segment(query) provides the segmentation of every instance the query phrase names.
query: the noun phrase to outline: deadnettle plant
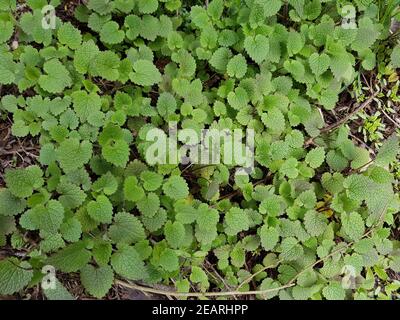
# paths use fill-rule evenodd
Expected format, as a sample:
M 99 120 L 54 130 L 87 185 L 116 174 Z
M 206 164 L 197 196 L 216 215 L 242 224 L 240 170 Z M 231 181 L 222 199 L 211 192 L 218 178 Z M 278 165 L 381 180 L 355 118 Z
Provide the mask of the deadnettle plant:
M 35 165 L 5 169 L 3 186 L 0 190 L 0 246 L 25 254 L 5 256 L 0 262 L 0 295 L 10 295 L 40 283 L 47 298 L 73 298 L 55 275 L 77 273 L 87 294 L 97 298 L 105 297 L 115 281 L 138 280 L 150 286 L 161 283 L 178 292 L 219 292 L 250 291 L 259 299 L 349 299 L 366 298 L 373 289 L 375 275 L 385 278 L 385 269 L 400 272 L 399 243 L 390 238 L 399 208 L 399 197 L 392 187 L 395 179 L 390 170 L 399 152 L 399 139 L 393 134 L 375 154 L 352 140 L 348 127 L 343 125 L 327 130 L 323 114 L 335 108 L 341 94 L 360 75 L 377 67 L 379 46 L 387 40 L 389 28 L 377 3 L 366 0 L 351 1 L 350 17 L 344 1 L 326 0 L 212 0 L 208 2 L 176 0 L 88 0 L 65 10 L 59 0 L 27 0 L 23 6 L 14 0 L 0 0 L 0 119 L 12 119 L 11 134 L 17 138 L 36 139 L 40 145 L 40 154 Z M 254 167 L 250 175 L 235 175 L 236 163 L 197 164 L 163 163 L 149 164 L 145 156 L 154 141 L 148 141 L 147 134 L 152 128 L 168 132 L 170 122 L 176 122 L 179 129 L 254 130 L 255 134 Z M 357 283 L 354 289 L 342 284 L 345 270 L 352 270 Z M 400 67 L 400 48 L 396 46 L 391 54 L 392 67 Z M 42 10 L 48 4 L 53 7 L 54 16 L 47 20 Z M 53 287 L 45 286 L 49 274 L 41 270 L 54 270 Z M 180 145 L 186 143 L 180 136 L 175 140 Z

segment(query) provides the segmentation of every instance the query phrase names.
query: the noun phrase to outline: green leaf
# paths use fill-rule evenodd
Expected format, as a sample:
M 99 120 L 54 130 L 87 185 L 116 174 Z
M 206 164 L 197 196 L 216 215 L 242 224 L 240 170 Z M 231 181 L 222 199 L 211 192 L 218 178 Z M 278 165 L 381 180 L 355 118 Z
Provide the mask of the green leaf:
M 230 106 L 236 110 L 240 110 L 246 107 L 249 101 L 248 95 L 245 89 L 239 87 L 237 88 L 236 88 L 234 92 L 230 92 L 227 97 L 228 102 Z
M 390 59 L 391 57 L 391 62 L 394 68 L 400 68 L 400 46 L 399 44 L 395 46 L 391 54 Z
M 299 241 L 292 237 L 289 237 L 282 240 L 281 247 L 282 251 L 279 257 L 285 261 L 291 261 L 299 259 L 303 254 L 303 247 L 297 242 Z
M 327 220 L 323 213 L 318 212 L 314 210 L 310 210 L 308 211 L 307 211 L 304 217 L 304 224 L 307 231 L 311 236 L 319 236 L 324 233 L 328 225 Z
M 147 171 L 143 171 L 140 175 L 140 177 L 143 182 L 143 187 L 148 191 L 154 191 L 158 189 L 162 184 L 163 178 L 163 176 L 155 172 L 150 171 L 146 170 Z
M 352 212 L 348 214 L 342 212 L 341 218 L 343 229 L 347 236 L 351 239 L 355 241 L 360 240 L 363 235 L 365 231 L 365 227 L 364 222 L 360 214 L 356 212 Z
M 137 203 L 138 210 L 145 216 L 151 217 L 154 216 L 159 209 L 160 205 L 160 201 L 158 195 L 154 193 L 149 193 L 146 195 L 140 200 Z
M 245 211 L 239 208 L 231 208 L 225 215 L 225 225 L 226 223 L 225 232 L 228 235 L 235 235 L 242 231 L 245 231 L 249 229 L 249 219 Z
M 9 170 L 6 170 L 5 175 L 5 181 L 9 191 L 15 196 L 20 198 L 24 198 L 32 195 L 33 191 L 40 188 L 43 185 L 44 181 L 42 177 L 44 172 L 36 165 L 25 168 L 21 168 Z
M 175 216 L 177 220 L 184 224 L 189 224 L 193 223 L 196 219 L 197 214 L 198 212 L 192 205 L 188 204 L 184 201 L 180 200 L 182 201 L 176 201 L 174 205 L 175 213 L 176 211 L 176 216 Z
M 162 252 L 160 256 L 159 263 L 161 267 L 167 271 L 171 272 L 175 271 L 179 269 L 179 259 L 175 251 L 171 249 L 167 248 L 162 251 Z
M 283 132 L 285 128 L 285 118 L 282 112 L 276 107 L 272 107 L 267 113 L 263 113 L 261 117 L 261 119 L 265 126 L 269 129 L 275 134 L 279 134 Z
M 358 25 L 357 34 L 355 40 L 351 44 L 352 48 L 357 51 L 361 51 L 370 48 L 375 42 L 378 38 L 380 34 L 378 24 L 374 24 L 372 20 L 368 17 L 364 17 L 358 20 Z
M 139 12 L 143 14 L 148 14 L 152 13 L 156 11 L 158 7 L 158 0 L 138 0 L 137 3 Z
M 103 43 L 110 44 L 116 44 L 121 43 L 124 39 L 125 35 L 124 31 L 120 30 L 119 29 L 119 24 L 113 21 L 109 21 L 102 26 L 100 33 L 100 39 Z
M 86 198 L 86 193 L 77 186 L 71 183 L 65 182 L 61 182 L 57 187 L 57 191 L 60 195 L 59 200 L 65 208 L 69 208 L 72 209 L 78 207 L 83 203 Z
M 155 17 L 151 15 L 144 15 L 140 24 L 139 25 L 139 33 L 141 37 L 145 39 L 150 41 L 154 41 L 160 33 L 160 20 Z
M 227 48 L 221 47 L 216 50 L 213 54 L 209 62 L 211 66 L 215 68 L 216 70 L 220 72 L 224 72 L 226 71 L 227 65 L 232 55 L 232 52 Z
M 316 53 L 314 53 L 309 57 L 309 61 L 310 67 L 314 75 L 318 76 L 322 75 L 325 71 L 327 71 L 330 65 L 330 59 L 328 55 L 324 53 L 320 54 Z
M 373 182 L 367 177 L 363 175 L 359 175 L 355 174 L 352 175 L 347 177 L 344 183 L 344 186 L 347 190 L 348 197 L 354 200 L 359 201 L 366 200 L 370 194 L 370 193 L 373 189 Z
M 115 193 L 117 191 L 118 187 L 118 182 L 116 178 L 109 172 L 107 172 L 107 173 L 94 182 L 92 186 L 92 189 L 97 192 L 102 192 L 106 195 L 111 195 Z
M 25 261 L 20 262 L 17 258 L 8 258 L 0 261 L 0 294 L 5 295 L 10 295 L 15 293 L 21 290 L 28 285 L 33 276 L 33 271 L 30 264 Z
M 185 230 L 184 226 L 181 222 L 177 221 L 174 222 L 168 221 L 167 222 L 164 226 L 164 231 L 165 237 L 169 245 L 173 248 L 177 248 L 181 247 L 184 243 L 185 239 Z
M 355 154 L 353 159 L 351 162 L 351 168 L 356 169 L 362 168 L 371 161 L 370 155 L 369 151 L 360 147 L 357 147 L 355 150 Z
M 175 200 L 183 199 L 187 197 L 189 193 L 189 189 L 185 179 L 179 176 L 171 176 L 163 185 L 163 190 L 165 194 L 166 195 L 171 198 Z
M 121 243 L 130 244 L 138 242 L 146 238 L 145 232 L 142 224 L 138 218 L 126 212 L 120 212 L 115 215 L 113 224 L 109 227 L 108 234 L 111 240 L 116 243 L 120 244 Z
M 152 216 L 147 216 L 143 215 L 142 214 L 141 219 L 145 227 L 148 231 L 153 232 L 158 231 L 163 226 L 167 219 L 167 215 L 166 211 L 162 208 L 159 208 L 156 213 Z
M 249 55 L 255 62 L 259 64 L 261 63 L 267 58 L 269 50 L 269 45 L 268 38 L 262 35 L 257 35 L 254 37 L 246 37 L 244 43 L 244 47 L 246 51 Z
M 392 162 L 395 161 L 400 149 L 399 144 L 399 139 L 397 135 L 391 135 L 380 148 L 376 157 L 375 162 L 377 164 L 381 166 L 386 166 Z
M 132 82 L 133 82 L 139 85 L 146 86 L 150 86 L 157 83 L 161 82 L 161 74 L 151 61 L 145 60 L 137 60 L 133 65 L 133 72 L 129 75 Z
M 43 289 L 43 292 L 45 296 L 48 300 L 75 300 L 74 296 L 61 284 L 59 280 L 55 280 L 55 288 L 50 287 L 50 288 Z
M 10 84 L 14 82 L 15 80 L 15 70 L 17 65 L 16 64 L 13 60 L 13 56 L 11 53 L 7 52 L 0 52 L 0 84 Z
M 38 205 L 27 211 L 21 216 L 20 221 L 21 226 L 29 230 L 39 230 L 45 234 L 51 234 L 56 233 L 59 229 L 64 218 L 64 209 L 60 202 L 54 200 L 50 200 L 46 206 L 42 205 Z
M 115 81 L 119 78 L 120 74 L 119 72 L 120 62 L 118 55 L 111 51 L 104 51 L 100 52 L 94 56 L 90 63 L 89 69 L 89 73 L 94 76 L 98 76 L 110 81 Z M 90 48 L 90 54 L 94 53 L 92 48 Z
M 206 10 L 202 7 L 197 5 L 191 7 L 190 17 L 195 26 L 196 26 L 201 29 L 202 29 L 208 26 L 210 22 Z
M 93 61 L 99 53 L 100 52 L 97 46 L 93 41 L 94 40 L 90 40 L 85 42 L 76 49 L 74 57 L 74 64 L 75 68 L 79 73 L 84 74 L 88 72 Z
M 192 266 L 192 269 L 190 277 L 190 281 L 194 283 L 199 283 L 201 286 L 203 291 L 204 291 L 209 287 L 209 283 L 208 278 L 206 274 L 203 269 L 197 266 Z
M 80 241 L 69 245 L 53 255 L 47 259 L 47 264 L 52 265 L 58 270 L 65 272 L 76 272 L 86 265 L 90 261 L 91 257 L 91 253 L 86 248 L 86 242 Z
M 304 40 L 301 34 L 295 31 L 291 31 L 288 33 L 287 44 L 287 48 L 289 56 L 292 56 L 300 52 L 303 48 L 305 43 L 304 44 Z
M 325 151 L 323 147 L 317 147 L 308 152 L 308 153 L 305 159 L 306 163 L 309 164 L 310 167 L 315 169 L 321 166 L 325 159 Z
M 227 65 L 227 74 L 231 77 L 241 78 L 246 74 L 247 68 L 247 64 L 246 60 L 243 55 L 239 54 L 238 54 L 229 60 L 229 61 Z
M 292 158 L 287 159 L 282 165 L 280 169 L 280 172 L 285 175 L 289 178 L 294 179 L 298 176 L 298 168 L 297 170 L 298 161 L 294 158 L 290 157 Z
M 79 221 L 76 217 L 71 217 L 64 221 L 60 227 L 60 231 L 64 239 L 70 242 L 74 242 L 78 241 L 81 237 L 82 231 L 81 223 Z
M 70 48 L 73 49 L 77 49 L 80 45 L 82 41 L 82 37 L 80 31 L 73 26 L 70 22 L 66 22 L 68 23 L 63 23 L 59 29 L 57 34 L 60 43 L 66 45 Z
M 322 292 L 324 296 L 327 300 L 344 300 L 346 295 L 345 291 L 341 285 L 340 283 L 334 282 L 332 283 L 331 283 L 322 290 Z
M 86 122 L 92 113 L 100 111 L 101 107 L 101 97 L 94 92 L 90 93 L 86 93 L 85 91 L 75 91 L 72 95 L 73 106 L 74 110 L 82 122 Z
M 22 14 L 20 18 L 20 25 L 24 33 L 25 33 L 31 36 L 35 42 L 42 44 L 46 46 L 50 45 L 52 40 L 52 36 L 53 30 L 49 28 L 47 29 L 43 28 L 42 24 L 43 16 L 41 9 L 45 4 L 45 3 L 41 6 L 32 12 L 27 12 Z
M 128 201 L 136 202 L 142 199 L 145 195 L 144 191 L 142 187 L 138 185 L 138 181 L 136 177 L 132 176 L 126 178 L 124 184 L 124 191 L 125 199 L 130 200 Z
M 88 264 L 81 269 L 80 275 L 81 281 L 86 290 L 93 296 L 100 299 L 100 298 L 104 297 L 111 288 L 113 283 L 114 278 L 114 274 L 112 269 L 109 265 L 101 266 L 97 268 L 92 266 Z
M 114 2 L 111 2 L 103 0 L 89 0 L 87 5 L 89 9 L 93 10 L 97 12 L 101 15 L 103 15 L 107 14 L 111 12 L 114 6 Z
M 127 163 L 129 160 L 129 155 L 130 151 L 129 146 L 127 142 L 123 140 L 116 140 L 112 141 L 112 139 L 107 145 L 103 146 L 102 150 L 102 154 L 107 161 L 119 167 L 125 167 Z
M 103 195 L 99 195 L 96 199 L 95 201 L 90 201 L 87 206 L 87 210 L 90 217 L 96 221 L 102 223 L 111 223 L 113 214 L 113 208 L 112 204 L 107 197 Z
M 7 189 L 0 189 L 0 216 L 14 216 L 20 213 L 25 209 L 26 205 L 26 201 L 15 196 Z
M 261 244 L 265 250 L 270 251 L 275 247 L 279 240 L 279 232 L 276 228 L 270 227 L 266 226 L 268 225 L 263 225 L 260 229 Z
M 143 280 L 147 278 L 148 274 L 143 262 L 140 257 L 136 250 L 132 246 L 128 246 L 120 249 L 114 253 L 111 257 L 111 264 L 113 268 L 117 274 L 130 280 Z
M 92 144 L 87 141 L 78 142 L 80 141 L 77 139 L 71 138 L 62 142 L 56 151 L 56 157 L 59 162 L 62 169 L 67 173 L 82 167 L 87 163 L 88 163 L 92 155 Z
M 170 114 L 174 114 L 177 107 L 177 104 L 175 99 L 173 95 L 167 92 L 162 92 L 164 93 L 161 93 L 157 101 L 157 109 L 159 113 L 163 118 L 167 118 Z
M 99 240 L 94 243 L 94 245 L 92 251 L 93 257 L 98 265 L 103 266 L 108 264 L 111 257 L 112 251 L 112 244 L 107 241 L 103 240 Z
M 44 63 L 43 69 L 48 74 L 41 75 L 39 78 L 39 85 L 45 90 L 51 93 L 61 93 L 67 87 L 72 86 L 72 80 L 70 76 L 69 72 L 65 67 L 58 59 L 53 59 Z
M 209 206 L 205 204 L 201 204 L 198 209 L 196 220 L 197 221 L 196 230 L 195 234 L 197 239 L 204 244 L 208 244 L 212 242 L 217 236 L 217 224 L 219 220 L 219 214 L 217 210 L 209 208 Z
M 0 43 L 3 43 L 8 41 L 11 37 L 14 31 L 14 26 L 12 22 L 10 21 L 4 21 L 0 20 L 0 29 L 3 31 L 1 35 L 0 36 Z
M 276 15 L 279 11 L 280 10 L 282 5 L 282 1 L 280 0 L 271 0 L 267 2 L 259 0 L 256 0 L 256 3 L 259 3 L 263 5 L 264 10 L 264 14 L 266 17 L 270 17 Z

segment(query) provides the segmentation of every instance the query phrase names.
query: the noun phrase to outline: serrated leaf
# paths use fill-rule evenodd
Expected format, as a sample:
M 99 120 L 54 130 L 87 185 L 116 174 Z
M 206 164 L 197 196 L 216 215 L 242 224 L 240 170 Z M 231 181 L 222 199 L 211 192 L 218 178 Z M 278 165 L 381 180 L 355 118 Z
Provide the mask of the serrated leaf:
M 147 60 L 137 60 L 133 65 L 133 72 L 129 75 L 132 82 L 133 82 L 139 85 L 146 86 L 150 86 L 157 83 L 161 82 L 161 75 L 160 73 L 153 63 Z
M 120 212 L 115 215 L 113 224 L 109 227 L 108 234 L 111 240 L 116 243 L 120 244 L 121 243 L 130 244 L 138 242 L 146 238 L 145 232 L 141 222 L 138 218 L 126 212 Z
M 10 170 L 6 170 L 5 175 L 5 181 L 9 191 L 15 196 L 21 198 L 27 197 L 31 195 L 35 189 L 39 188 L 43 185 L 44 181 L 42 177 L 43 173 L 38 166 L 32 166 L 25 168 L 21 168 Z
M 80 274 L 81 281 L 86 290 L 93 296 L 97 298 L 101 298 L 104 297 L 112 286 L 114 278 L 114 274 L 112 268 L 107 265 L 96 268 L 91 265 L 86 265 L 81 269 Z
M 68 22 L 62 24 L 57 33 L 60 43 L 66 45 L 70 48 L 72 49 L 76 49 L 80 46 L 82 39 L 82 37 L 80 31 L 73 26 L 70 22 Z
M 184 243 L 185 239 L 185 230 L 184 226 L 181 222 L 177 221 L 173 222 L 169 221 L 164 225 L 164 233 L 167 241 L 169 245 L 173 248 L 177 248 L 181 247 Z
M 328 55 L 324 53 L 320 54 L 316 53 L 314 53 L 309 57 L 309 61 L 310 67 L 314 75 L 318 76 L 322 74 L 326 71 L 327 71 L 330 65 L 330 59 Z
M 265 60 L 267 58 L 269 50 L 269 45 L 268 38 L 262 35 L 257 35 L 254 37 L 246 37 L 245 41 L 244 42 L 244 47 L 246 51 L 249 55 L 255 62 L 259 64 Z
M 380 148 L 376 157 L 375 162 L 377 164 L 381 166 L 385 166 L 392 162 L 393 161 L 395 161 L 396 157 L 399 152 L 400 148 L 399 143 L 399 139 L 397 135 L 391 135 Z
M 99 195 L 96 199 L 94 202 L 94 200 L 89 202 L 87 206 L 87 210 L 90 217 L 96 221 L 102 223 L 111 223 L 112 219 L 113 212 L 113 208 L 112 204 L 107 197 L 103 195 Z
M 349 214 L 343 213 L 341 217 L 344 232 L 345 232 L 347 236 L 351 239 L 355 241 L 359 240 L 363 236 L 365 229 L 364 221 L 363 220 L 361 216 L 361 215 L 356 212 L 352 212 Z
M 163 190 L 166 195 L 175 200 L 186 198 L 189 193 L 188 184 L 187 186 L 186 180 L 179 176 L 171 176 L 163 185 Z
M 323 147 L 318 147 L 314 149 L 313 149 L 309 152 L 308 153 L 305 159 L 306 163 L 308 163 L 311 168 L 317 168 L 321 166 L 325 159 L 325 151 Z
M 72 80 L 70 76 L 69 72 L 65 67 L 58 59 L 53 59 L 44 63 L 43 69 L 47 73 L 40 76 L 38 81 L 40 86 L 45 90 L 51 93 L 59 93 L 63 91 L 67 87 L 72 86 Z
M 0 189 L 0 216 L 12 216 L 16 215 L 20 213 L 25 209 L 26 205 L 26 201 L 15 196 L 7 189 Z
M 124 31 L 120 30 L 119 29 L 119 24 L 114 21 L 109 21 L 102 26 L 100 33 L 100 39 L 103 43 L 110 44 L 116 44 L 121 43 L 124 39 L 125 35 Z
M 247 68 L 247 63 L 243 55 L 239 54 L 234 56 L 234 57 L 230 59 L 227 65 L 227 74 L 231 77 L 241 78 L 246 74 Z
M 241 231 L 245 231 L 249 229 L 249 219 L 245 211 L 241 209 L 237 208 L 231 208 L 225 215 L 225 225 L 226 223 L 225 233 L 228 235 L 235 235 L 239 233 Z
M 308 211 L 307 211 L 304 217 L 304 224 L 307 231 L 311 236 L 319 236 L 324 233 L 327 227 L 327 220 L 323 213 L 318 212 L 314 210 L 310 210 Z
M 29 283 L 33 276 L 33 271 L 30 264 L 25 261 L 20 262 L 17 258 L 8 258 L 0 261 L 0 294 L 5 295 L 10 295 L 15 293 L 24 288 Z
M 260 229 L 260 233 L 261 243 L 264 249 L 268 251 L 272 250 L 275 247 L 279 240 L 279 232 L 276 228 L 270 227 L 266 226 L 268 225 L 263 225 Z
M 117 274 L 130 280 L 143 280 L 147 278 L 148 274 L 143 262 L 140 257 L 136 250 L 132 247 L 128 246 L 129 247 L 124 247 L 120 249 L 111 256 L 111 264 L 113 268 Z
M 55 268 L 64 272 L 76 272 L 88 263 L 91 258 L 91 253 L 86 248 L 86 242 L 80 241 L 69 245 L 53 255 L 47 259 L 47 264 L 54 266 Z

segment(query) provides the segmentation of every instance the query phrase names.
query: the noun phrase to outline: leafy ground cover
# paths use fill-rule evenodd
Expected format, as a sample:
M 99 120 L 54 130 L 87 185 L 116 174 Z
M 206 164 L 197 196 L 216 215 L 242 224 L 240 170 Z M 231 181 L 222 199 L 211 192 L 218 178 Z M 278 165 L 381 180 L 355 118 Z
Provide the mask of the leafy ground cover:
M 399 202 L 399 81 L 396 68 L 400 67 L 400 49 L 396 21 L 399 1 L 269 0 L 217 0 L 205 1 L 153 0 L 24 1 L 0 0 L 0 265 L 0 296 L 37 299 L 84 298 L 131 299 L 142 293 L 180 298 L 335 299 L 391 299 L 399 297 L 400 280 Z M 249 176 L 235 176 L 235 165 L 148 164 L 144 156 L 150 145 L 145 136 L 153 127 L 168 131 L 168 122 L 177 122 L 179 128 L 199 131 L 205 128 L 255 130 L 255 168 Z M 44 28 L 42 8 L 49 4 L 55 8 L 55 28 Z M 50 265 L 56 273 L 56 290 L 45 286 Z

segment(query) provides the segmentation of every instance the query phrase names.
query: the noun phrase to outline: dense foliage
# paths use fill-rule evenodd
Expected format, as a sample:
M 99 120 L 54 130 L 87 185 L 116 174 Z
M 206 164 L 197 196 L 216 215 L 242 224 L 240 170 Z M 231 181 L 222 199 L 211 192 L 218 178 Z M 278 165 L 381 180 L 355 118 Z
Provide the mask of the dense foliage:
M 206 3 L 188 3 L 178 0 L 89 0 L 66 10 L 67 4 L 56 0 L 50 2 L 56 9 L 56 30 L 42 28 L 42 10 L 47 0 L 28 0 L 22 5 L 12 0 L 0 0 L 0 57 L 1 115 L 12 119 L 12 136 L 39 139 L 41 148 L 37 164 L 4 171 L 5 188 L 0 189 L 0 245 L 15 250 L 25 249 L 25 256 L 10 256 L 0 261 L 0 294 L 7 295 L 41 284 L 43 265 L 53 265 L 59 274 L 78 274 L 87 293 L 98 298 L 105 297 L 116 279 L 138 281 L 147 286 L 160 283 L 182 292 L 258 291 L 257 298 L 306 299 L 358 299 L 374 297 L 376 278 L 387 280 L 386 270 L 400 271 L 399 243 L 390 237 L 400 205 L 390 169 L 398 154 L 399 142 L 396 135 L 389 137 L 375 156 L 351 139 L 347 125 L 327 129 L 323 114 L 335 108 L 341 94 L 360 74 L 388 61 L 377 54 L 389 35 L 392 1 L 356 0 L 352 2 L 325 0 L 213 0 Z M 235 165 L 148 165 L 143 157 L 149 145 L 144 136 L 152 127 L 167 130 L 170 121 L 177 121 L 179 128 L 254 129 L 256 133 L 255 168 L 250 176 L 234 176 Z M 59 282 L 57 293 L 45 292 L 48 298 L 69 296 Z M 391 53 L 394 68 L 400 66 L 400 46 Z M 353 23 L 344 7 L 351 4 L 356 12 Z M 387 283 L 386 293 L 389 297 L 400 285 Z

